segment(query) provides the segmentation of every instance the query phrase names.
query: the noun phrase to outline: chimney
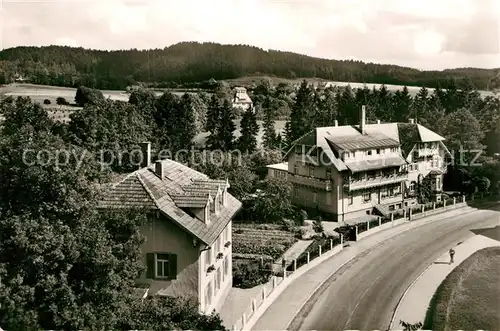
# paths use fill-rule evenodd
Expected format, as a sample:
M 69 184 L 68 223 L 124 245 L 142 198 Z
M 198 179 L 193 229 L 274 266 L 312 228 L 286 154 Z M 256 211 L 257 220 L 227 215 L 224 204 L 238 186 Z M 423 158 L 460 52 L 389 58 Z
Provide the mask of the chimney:
M 157 160 L 155 163 L 155 174 L 161 179 L 163 179 L 165 174 L 164 173 L 164 169 L 163 164 L 161 160 Z
M 141 146 L 141 165 L 140 163 L 141 168 L 149 166 L 149 165 L 151 162 L 151 143 L 149 142 L 143 142 L 139 145 Z
M 412 118 L 410 118 L 409 121 L 410 124 L 414 124 L 414 119 Z
M 381 121 L 379 120 L 377 120 L 377 124 L 381 124 Z
M 365 134 L 366 115 L 366 106 L 364 105 L 363 104 L 361 108 L 360 119 L 360 128 L 361 134 Z
M 337 127 L 338 127 L 338 121 L 336 118 L 334 121 L 334 126 Z

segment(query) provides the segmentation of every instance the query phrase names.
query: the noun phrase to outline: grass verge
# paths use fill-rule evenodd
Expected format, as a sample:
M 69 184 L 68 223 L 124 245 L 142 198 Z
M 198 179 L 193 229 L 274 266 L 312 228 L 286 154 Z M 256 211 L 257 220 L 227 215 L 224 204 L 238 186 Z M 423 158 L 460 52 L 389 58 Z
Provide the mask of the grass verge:
M 500 247 L 489 247 L 481 250 L 473 254 L 450 273 L 438 288 L 432 299 L 427 312 L 423 327 L 424 330 L 500 330 L 500 318 L 498 313 L 500 306 L 500 272 Z

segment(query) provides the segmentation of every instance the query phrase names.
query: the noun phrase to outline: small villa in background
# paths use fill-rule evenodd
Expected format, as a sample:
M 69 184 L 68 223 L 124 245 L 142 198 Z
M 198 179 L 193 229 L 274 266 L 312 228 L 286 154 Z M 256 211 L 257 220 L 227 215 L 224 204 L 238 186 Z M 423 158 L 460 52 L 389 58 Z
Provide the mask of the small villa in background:
M 227 180 L 212 180 L 205 175 L 172 160 L 159 160 L 152 164 L 148 161 L 142 167 L 111 187 L 100 201 L 100 208 L 114 209 L 137 208 L 145 210 L 149 220 L 139 229 L 146 239 L 141 249 L 146 270 L 137 282 L 147 288 L 147 295 L 189 296 L 198 299 L 200 313 L 210 313 L 214 310 L 219 311 L 232 285 L 232 239 L 231 235 L 232 219 L 241 207 L 241 202 L 228 193 L 229 184 Z M 149 143 L 143 143 L 145 160 L 150 160 L 151 148 Z
M 419 188 L 425 184 L 434 201 L 441 201 L 443 176 L 447 169 L 445 160 L 452 156 L 443 143 L 444 138 L 410 119 L 408 123 L 388 123 L 366 124 L 365 119 L 365 106 L 360 111 L 360 124 L 354 126 L 348 125 L 317 128 L 295 141 L 293 146 L 285 156 L 286 163 L 268 166 L 268 175 L 275 177 L 286 176 L 293 186 L 292 200 L 294 204 L 318 211 L 328 215 L 329 220 L 343 222 L 373 214 L 387 216 L 390 212 L 410 206 L 418 203 Z
M 233 98 L 232 103 L 233 107 L 238 109 L 245 110 L 246 110 L 253 107 L 253 103 L 251 99 L 248 95 L 246 89 L 243 87 L 235 87 L 233 91 Z
M 280 163 L 267 166 L 268 172 L 268 177 L 286 179 L 288 174 L 288 165 L 286 162 L 282 162 L 284 163 Z

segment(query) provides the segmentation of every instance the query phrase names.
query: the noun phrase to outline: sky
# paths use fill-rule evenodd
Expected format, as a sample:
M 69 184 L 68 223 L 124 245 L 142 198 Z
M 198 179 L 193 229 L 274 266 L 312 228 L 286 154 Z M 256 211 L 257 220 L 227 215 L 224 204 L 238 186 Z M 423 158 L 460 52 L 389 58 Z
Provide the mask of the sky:
M 99 49 L 141 49 L 162 48 L 183 41 L 216 42 L 226 44 L 246 44 L 268 49 L 285 50 L 322 58 L 337 59 L 349 59 L 435 70 L 460 67 L 500 68 L 500 0 L 240 0 L 90 0 L 86 1 L 64 0 L 53 1 L 41 0 L 0 0 L 0 49 L 21 46 L 63 45 Z

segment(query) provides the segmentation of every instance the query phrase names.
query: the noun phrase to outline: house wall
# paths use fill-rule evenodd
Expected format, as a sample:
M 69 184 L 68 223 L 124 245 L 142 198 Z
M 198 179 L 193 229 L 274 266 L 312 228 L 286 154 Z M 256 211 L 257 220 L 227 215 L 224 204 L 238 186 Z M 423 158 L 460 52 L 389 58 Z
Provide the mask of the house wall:
M 287 177 L 288 172 L 287 171 L 270 168 L 268 168 L 268 177 L 273 178 L 282 178 L 286 179 Z
M 198 298 L 198 278 L 199 268 L 198 264 L 199 248 L 193 246 L 193 237 L 164 216 L 150 216 L 145 224 L 140 229 L 141 233 L 146 237 L 144 242 L 141 247 L 144 265 L 147 265 L 146 257 L 146 253 L 161 252 L 177 254 L 177 276 L 175 280 L 153 280 L 150 289 L 151 294 L 157 293 L 161 295 L 188 296 Z M 146 280 L 146 271 L 141 275 L 140 279 Z
M 215 243 L 209 249 L 203 247 L 200 251 L 199 268 L 199 282 L 200 312 L 209 313 L 214 309 L 219 311 L 232 286 L 232 222 L 229 223 L 219 236 Z M 216 288 L 216 279 L 219 272 L 220 274 L 220 286 Z M 212 264 L 216 270 L 207 273 L 207 271 Z M 217 259 L 219 252 L 223 255 L 221 259 Z M 230 242 L 229 247 L 225 247 L 226 242 Z
M 408 164 L 408 179 L 411 184 L 413 182 L 418 183 L 418 176 L 426 177 L 431 170 L 441 170 L 444 174 L 446 170 L 445 158 L 447 153 L 442 143 L 443 142 L 434 142 L 430 143 L 424 143 L 422 147 L 421 143 L 415 145 L 407 158 Z M 414 159 L 414 152 L 429 152 L 429 155 L 423 159 Z M 443 175 L 440 175 L 439 186 L 435 188 L 442 191 Z M 432 152 L 431 145 L 433 143 L 435 147 L 434 152 Z

